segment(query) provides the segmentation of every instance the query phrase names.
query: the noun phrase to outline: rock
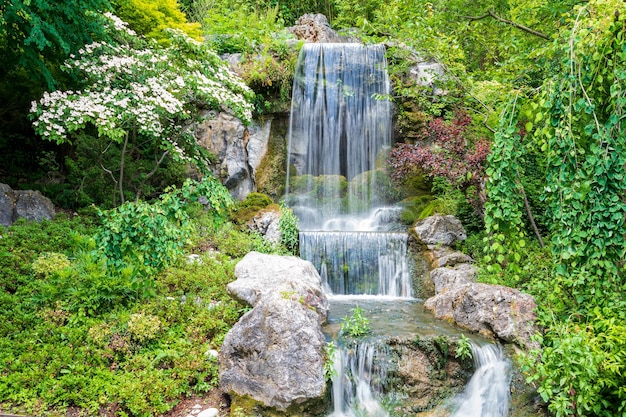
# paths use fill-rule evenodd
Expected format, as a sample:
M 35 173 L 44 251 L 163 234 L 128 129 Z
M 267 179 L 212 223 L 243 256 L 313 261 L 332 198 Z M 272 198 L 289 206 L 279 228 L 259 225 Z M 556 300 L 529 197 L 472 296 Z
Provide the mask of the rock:
M 481 333 L 486 336 L 498 338 L 508 342 L 515 343 L 526 348 L 538 348 L 537 342 L 531 341 L 531 336 L 539 332 L 535 325 L 536 317 L 535 311 L 536 307 L 534 299 L 529 295 L 523 293 L 518 290 L 502 286 L 477 283 L 465 283 L 441 292 L 426 301 L 425 308 L 433 312 L 436 318 L 452 321 L 459 326 Z
M 305 14 L 296 21 L 295 26 L 288 28 L 289 32 L 295 35 L 297 39 L 315 43 L 337 43 L 348 42 L 351 40 L 340 35 L 330 27 L 326 17 L 322 14 Z
M 443 64 L 433 61 L 425 61 L 423 62 L 418 62 L 409 69 L 409 77 L 416 85 L 420 86 L 431 87 L 434 95 L 441 95 L 445 94 L 445 91 L 437 87 L 436 82 L 443 77 L 445 72 Z
M 30 221 L 52 220 L 55 215 L 55 211 L 54 206 L 50 199 L 42 195 L 39 191 L 21 190 L 12 190 L 7 184 L 0 184 L 0 225 L 9 226 L 20 218 L 24 218 Z
M 197 417 L 217 417 L 219 414 L 219 410 L 215 408 L 209 408 L 200 412 Z
M 219 353 L 217 350 L 213 349 L 210 349 L 206 351 L 205 354 L 209 359 L 213 360 L 217 360 L 219 357 Z
M 328 316 L 328 301 L 322 290 L 321 278 L 311 263 L 296 257 L 288 256 L 266 255 L 251 251 L 234 267 L 237 280 L 227 285 L 228 293 L 254 307 L 233 326 L 224 339 L 219 358 L 220 383 L 223 390 L 237 398 L 250 398 L 263 406 L 283 410 L 312 402 L 319 402 L 325 391 L 325 381 L 323 369 L 326 343 L 321 326 Z
M 7 184 L 0 183 L 0 225 L 4 226 L 8 226 L 12 224 L 14 220 L 13 216 L 15 200 L 14 198 L 13 191 Z
M 235 274 L 237 280 L 228 284 L 227 289 L 232 296 L 241 301 L 245 302 L 254 307 L 264 297 L 275 294 L 300 300 L 302 304 L 314 309 L 320 317 L 320 324 L 325 322 L 328 314 L 329 303 L 322 289 L 322 283 L 319 274 L 311 262 L 292 256 L 285 256 L 267 255 L 256 252 L 250 252 L 235 266 Z
M 244 199 L 247 194 L 256 190 L 255 176 L 263 158 L 267 152 L 271 124 L 271 120 L 267 120 L 262 125 L 254 124 L 247 129 L 240 120 L 226 113 L 220 113 L 216 115 L 212 112 L 206 112 L 204 121 L 195 127 L 194 134 L 199 144 L 217 157 L 218 162 L 212 167 L 213 173 L 220 178 L 233 197 L 240 200 Z
M 264 297 L 232 327 L 226 336 L 221 350 L 219 368 L 221 388 L 229 393 L 252 398 L 265 406 L 285 410 L 295 404 L 299 404 L 322 397 L 325 391 L 325 380 L 323 371 L 325 339 L 321 329 L 317 313 L 300 302 L 276 293 Z
M 473 259 L 469 256 L 461 252 L 454 250 L 447 246 L 436 246 L 431 249 L 424 251 L 424 255 L 429 262 L 432 268 L 446 267 L 446 266 L 450 267 L 464 263 L 472 263 Z
M 457 240 L 466 240 L 466 233 L 460 221 L 455 217 L 451 215 L 442 216 L 438 214 L 426 218 L 417 222 L 414 227 L 417 238 L 426 245 L 438 245 L 453 246 Z
M 443 267 L 434 269 L 430 272 L 430 276 L 435 288 L 435 294 L 439 294 L 446 291 L 475 281 L 477 274 L 473 266 L 465 263 L 466 264 L 459 264 L 452 268 Z
M 437 337 L 418 337 L 413 338 L 399 337 L 391 338 L 387 343 L 391 366 L 388 372 L 387 380 L 393 381 L 393 390 L 402 400 L 395 412 L 399 415 L 414 415 L 415 411 L 432 409 L 446 399 L 463 390 L 472 373 L 472 363 L 468 361 L 462 361 L 455 357 L 456 341 L 441 336 Z
M 250 229 L 258 232 L 265 237 L 265 239 L 273 243 L 279 243 L 281 238 L 281 234 L 279 226 L 282 213 L 280 210 L 262 210 L 250 220 L 247 224 Z

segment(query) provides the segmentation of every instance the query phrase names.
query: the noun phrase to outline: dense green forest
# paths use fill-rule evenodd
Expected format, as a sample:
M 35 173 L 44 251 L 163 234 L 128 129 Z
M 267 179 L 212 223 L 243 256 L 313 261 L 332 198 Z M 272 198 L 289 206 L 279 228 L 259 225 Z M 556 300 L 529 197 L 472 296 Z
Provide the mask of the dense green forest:
M 274 246 L 239 228 L 243 216 L 274 203 L 258 193 L 241 202 L 233 202 L 224 187 L 208 173 L 213 156 L 198 146 L 188 128 L 204 109 L 225 110 L 248 123 L 255 117 L 287 108 L 296 56 L 288 28 L 304 13 L 324 13 L 334 29 L 359 37 L 364 43 L 385 43 L 393 86 L 392 93 L 401 140 L 389 153 L 388 170 L 400 193 L 426 178 L 433 198 L 407 212 L 407 223 L 431 212 L 458 215 L 470 233 L 462 249 L 477 259 L 481 281 L 511 286 L 532 294 L 537 302 L 542 350 L 520 354 L 520 365 L 554 416 L 626 416 L 626 54 L 626 3 L 618 0 L 364 0 L 274 1 L 224 0 L 3 0 L 0 9 L 0 181 L 16 189 L 38 189 L 66 212 L 53 221 L 34 225 L 22 221 L 0 232 L 0 352 L 0 411 L 63 413 L 72 406 L 89 414 L 152 415 L 168 412 L 182 396 L 208 392 L 217 385 L 217 365 L 203 353 L 220 345 L 226 332 L 245 310 L 224 292 L 237 260 L 250 250 L 285 254 L 294 252 L 295 219 L 283 222 L 284 241 Z M 432 60 L 444 66 L 445 74 L 437 80 L 438 95 L 405 77 L 415 60 Z M 220 255 L 203 255 L 203 267 L 182 260 L 185 253 L 216 248 Z M 242 53 L 241 75 L 232 74 L 220 54 Z M 206 178 L 199 182 L 185 179 L 190 165 Z M 205 211 L 198 202 L 198 195 L 210 196 L 211 210 Z M 182 295 L 202 300 L 198 303 L 179 302 Z

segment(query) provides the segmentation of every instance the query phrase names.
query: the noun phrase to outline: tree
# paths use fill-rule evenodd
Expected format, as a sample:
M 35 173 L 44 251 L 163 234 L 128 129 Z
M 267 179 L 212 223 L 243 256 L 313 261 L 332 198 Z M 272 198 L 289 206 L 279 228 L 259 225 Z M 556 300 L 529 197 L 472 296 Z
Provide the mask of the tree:
M 103 23 L 98 14 L 111 9 L 109 0 L 70 0 L 59 2 L 48 0 L 12 0 L 2 2 L 0 9 L 0 47 L 5 61 L 0 69 L 0 78 L 5 78 L 7 74 L 20 68 L 28 73 L 31 79 L 45 81 L 49 88 L 53 88 L 58 82 L 56 68 L 70 53 L 75 53 L 85 44 L 104 37 L 105 33 Z
M 60 144 L 71 143 L 80 135 L 91 135 L 109 144 L 121 146 L 120 161 L 115 167 L 101 165 L 102 169 L 109 174 L 114 183 L 121 203 L 125 202 L 125 163 L 133 154 L 151 152 L 155 155 L 152 169 L 141 174 L 144 181 L 151 176 L 167 157 L 184 164 L 191 163 L 203 171 L 208 160 L 189 131 L 191 121 L 197 114 L 201 106 L 228 111 L 248 123 L 252 118 L 251 92 L 210 49 L 178 31 L 167 31 L 171 45 L 165 48 L 139 38 L 122 20 L 108 13 L 110 35 L 115 37 L 117 43 L 95 42 L 87 45 L 66 61 L 64 69 L 85 79 L 84 85 L 78 92 L 73 90 L 48 92 L 37 102 L 33 102 L 31 110 L 35 130 L 44 139 Z

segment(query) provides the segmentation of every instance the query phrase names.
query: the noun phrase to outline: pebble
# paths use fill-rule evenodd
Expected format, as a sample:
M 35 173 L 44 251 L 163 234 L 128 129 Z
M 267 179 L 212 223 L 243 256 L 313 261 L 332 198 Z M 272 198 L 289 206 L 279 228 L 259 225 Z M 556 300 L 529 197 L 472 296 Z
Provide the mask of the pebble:
M 198 417 L 217 417 L 219 414 L 219 410 L 215 408 L 209 408 L 204 410 L 198 414 Z

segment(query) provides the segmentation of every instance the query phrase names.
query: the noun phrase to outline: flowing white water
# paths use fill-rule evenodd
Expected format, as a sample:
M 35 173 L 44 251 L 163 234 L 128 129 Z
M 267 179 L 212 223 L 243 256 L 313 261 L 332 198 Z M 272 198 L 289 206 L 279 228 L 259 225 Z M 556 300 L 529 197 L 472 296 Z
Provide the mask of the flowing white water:
M 351 347 L 344 347 L 336 352 L 333 364 L 336 375 L 333 379 L 333 387 L 332 394 L 334 410 L 330 417 L 354 417 L 358 416 L 379 417 L 389 417 L 388 413 L 376 399 L 381 390 L 380 386 L 386 377 L 385 360 L 379 360 L 381 356 L 385 357 L 384 346 L 370 342 L 368 343 L 360 343 Z
M 376 159 L 384 149 L 389 148 L 391 140 L 391 121 L 390 102 L 385 97 L 389 96 L 390 84 L 386 69 L 385 48 L 381 45 L 348 44 L 305 44 L 301 50 L 294 78 L 289 134 L 288 161 L 296 170 L 295 176 L 288 172 L 288 203 L 300 220 L 300 229 L 305 230 L 361 230 L 353 228 L 360 222 L 356 219 L 362 214 L 366 217 L 374 202 L 381 200 L 376 182 L 382 177 L 375 171 Z
M 506 417 L 508 414 L 510 398 L 510 384 L 511 380 L 510 363 L 506 357 L 500 345 L 489 344 L 479 347 L 473 345 L 473 354 L 476 371 L 466 387 L 464 393 L 457 398 L 454 406 L 456 410 L 451 417 Z
M 354 232 L 328 232 L 309 231 L 300 233 L 300 254 L 302 258 L 311 261 L 320 273 L 326 288 L 333 294 L 347 295 L 351 294 L 382 295 L 396 297 L 412 297 L 412 289 L 406 253 L 408 237 L 406 233 Z

